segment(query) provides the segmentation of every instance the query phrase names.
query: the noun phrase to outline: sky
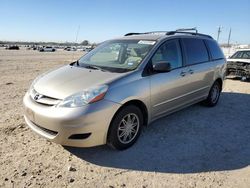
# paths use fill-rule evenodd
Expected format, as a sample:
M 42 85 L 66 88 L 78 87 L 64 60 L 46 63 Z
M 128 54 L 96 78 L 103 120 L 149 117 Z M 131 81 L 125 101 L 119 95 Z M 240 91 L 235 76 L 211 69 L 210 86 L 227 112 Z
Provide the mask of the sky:
M 91 42 L 99 42 L 121 36 L 129 32 L 143 32 L 161 30 L 168 31 L 183 28 L 197 27 L 199 32 L 211 35 L 216 39 L 217 35 L 218 27 L 222 25 L 222 30 L 219 42 L 223 43 L 227 42 L 229 31 L 232 27 L 232 33 L 231 38 L 233 43 L 250 44 L 250 0 L 170 0 L 80 0 L 1 0 L 0 5 L 0 40 L 5 41 L 31 41 L 80 42 L 87 39 Z

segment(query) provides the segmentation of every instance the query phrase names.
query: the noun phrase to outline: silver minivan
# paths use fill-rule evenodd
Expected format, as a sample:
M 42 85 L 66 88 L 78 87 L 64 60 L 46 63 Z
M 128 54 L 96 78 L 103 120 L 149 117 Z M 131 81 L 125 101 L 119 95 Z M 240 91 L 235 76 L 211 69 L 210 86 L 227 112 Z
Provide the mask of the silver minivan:
M 127 33 L 124 37 L 104 42 L 75 62 L 44 74 L 35 79 L 23 99 L 25 110 L 25 121 L 32 130 L 49 140 L 64 145 L 80 147 L 88 147 L 105 144 L 120 150 L 128 148 L 135 143 L 141 132 L 142 127 L 161 117 L 196 103 L 201 102 L 208 106 L 215 106 L 218 102 L 223 85 L 226 68 L 225 58 L 216 41 L 211 36 L 189 31 L 177 31 L 165 32 Z

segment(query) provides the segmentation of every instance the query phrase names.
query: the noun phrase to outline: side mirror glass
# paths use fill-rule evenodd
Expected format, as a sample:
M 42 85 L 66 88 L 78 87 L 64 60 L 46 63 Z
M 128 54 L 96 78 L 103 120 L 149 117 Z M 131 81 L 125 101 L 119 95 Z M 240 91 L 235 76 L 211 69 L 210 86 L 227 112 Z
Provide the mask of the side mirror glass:
M 162 61 L 155 63 L 153 66 L 153 70 L 156 72 L 170 72 L 171 70 L 171 64 L 169 62 L 163 61 Z

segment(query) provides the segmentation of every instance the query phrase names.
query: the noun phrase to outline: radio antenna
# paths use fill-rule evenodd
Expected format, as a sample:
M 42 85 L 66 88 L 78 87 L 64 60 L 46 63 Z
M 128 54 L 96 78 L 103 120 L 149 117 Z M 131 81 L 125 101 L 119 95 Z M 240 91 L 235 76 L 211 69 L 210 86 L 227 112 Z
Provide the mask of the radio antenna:
M 79 24 L 77 30 L 76 34 L 75 43 L 75 48 L 77 52 L 77 47 L 76 47 L 79 33 L 80 29 L 80 25 Z M 74 57 L 75 53 L 76 52 L 73 52 L 72 61 L 76 60 L 75 59 L 75 55 Z
M 76 38 L 75 43 L 77 43 L 79 31 L 80 30 L 80 26 L 79 24 L 76 34 Z

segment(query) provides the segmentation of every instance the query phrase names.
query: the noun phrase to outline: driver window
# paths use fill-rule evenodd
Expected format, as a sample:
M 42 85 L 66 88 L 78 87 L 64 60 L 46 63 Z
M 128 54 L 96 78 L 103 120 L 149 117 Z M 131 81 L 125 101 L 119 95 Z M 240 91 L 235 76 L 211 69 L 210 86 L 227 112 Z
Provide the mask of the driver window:
M 171 64 L 171 69 L 177 68 L 182 66 L 182 58 L 179 43 L 177 40 L 170 40 L 172 41 L 168 41 L 161 45 L 159 49 L 156 52 L 152 58 L 152 65 L 153 65 L 158 62 L 163 61 L 165 61 Z

